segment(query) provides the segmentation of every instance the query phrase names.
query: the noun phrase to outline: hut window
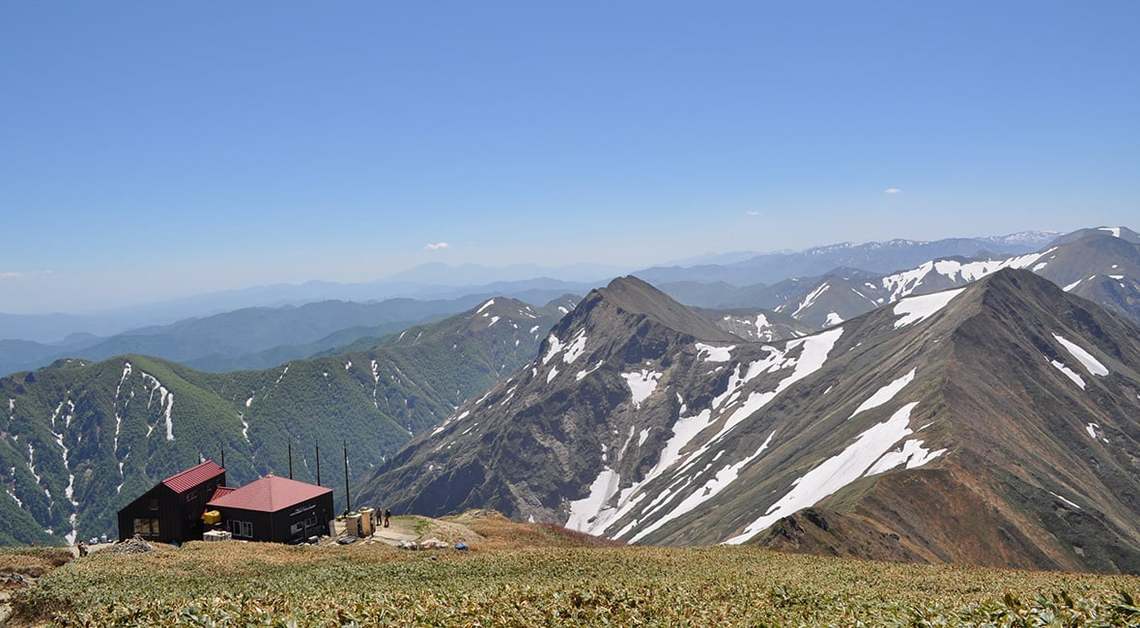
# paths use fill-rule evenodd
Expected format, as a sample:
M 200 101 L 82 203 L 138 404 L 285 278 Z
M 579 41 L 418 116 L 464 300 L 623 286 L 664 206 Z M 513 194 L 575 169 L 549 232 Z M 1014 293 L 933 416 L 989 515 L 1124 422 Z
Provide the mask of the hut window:
M 233 535 L 244 537 L 253 537 L 253 529 L 252 522 L 232 520 L 229 523 L 229 528 Z
M 317 524 L 317 517 L 314 515 L 292 524 L 291 529 L 291 535 L 296 536 L 304 533 L 308 529 L 315 527 Z
M 134 533 L 146 537 L 158 537 L 160 534 L 160 527 L 158 518 L 136 518 L 134 521 Z

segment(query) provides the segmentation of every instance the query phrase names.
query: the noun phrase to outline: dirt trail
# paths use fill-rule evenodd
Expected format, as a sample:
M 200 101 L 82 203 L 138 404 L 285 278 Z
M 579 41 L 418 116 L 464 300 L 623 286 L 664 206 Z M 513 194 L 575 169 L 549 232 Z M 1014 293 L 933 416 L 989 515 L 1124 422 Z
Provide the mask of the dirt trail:
M 434 539 L 450 545 L 461 541 L 471 546 L 477 545 L 485 541 L 482 536 L 467 526 L 456 522 L 413 515 L 409 516 L 393 517 L 389 528 L 380 528 L 374 538 L 378 538 L 384 542 L 395 545 L 402 541 L 414 541 L 420 543 Z
M 388 528 L 381 527 L 376 530 L 371 538 L 381 541 L 390 545 L 397 545 L 401 542 L 417 541 L 420 540 L 418 535 L 414 528 L 413 522 L 411 517 L 397 517 L 392 519 Z
M 394 546 L 411 542 L 420 543 L 434 539 L 450 545 L 462 541 L 471 546 L 482 542 L 485 538 L 463 523 L 414 515 L 392 517 L 388 528 L 378 527 L 372 536 L 363 541 L 368 542 L 379 542 Z M 338 536 L 343 533 L 343 522 L 337 522 Z

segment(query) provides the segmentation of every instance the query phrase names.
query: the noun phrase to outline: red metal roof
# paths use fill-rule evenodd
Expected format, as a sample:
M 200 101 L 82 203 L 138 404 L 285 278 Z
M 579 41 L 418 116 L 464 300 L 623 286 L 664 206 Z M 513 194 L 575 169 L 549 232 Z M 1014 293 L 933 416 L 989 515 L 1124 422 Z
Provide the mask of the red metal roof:
M 207 460 L 199 464 L 176 474 L 165 479 L 162 483 L 175 492 L 181 494 L 205 482 L 213 479 L 220 475 L 226 473 L 224 469 L 211 460 Z
M 293 480 L 286 478 L 269 475 L 234 490 L 224 495 L 216 496 L 208 502 L 208 507 L 226 507 L 265 512 L 275 512 L 327 493 L 332 493 L 331 489 Z
M 211 501 L 217 499 L 234 491 L 238 489 L 232 487 L 218 486 L 213 494 L 210 499 Z

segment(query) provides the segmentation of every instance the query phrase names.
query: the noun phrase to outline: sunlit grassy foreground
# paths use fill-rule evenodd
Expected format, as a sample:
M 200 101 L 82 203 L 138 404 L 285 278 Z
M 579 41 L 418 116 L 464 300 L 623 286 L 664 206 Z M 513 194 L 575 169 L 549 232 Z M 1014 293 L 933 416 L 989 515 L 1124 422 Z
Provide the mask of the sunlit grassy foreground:
M 461 625 L 692 624 L 697 625 L 946 624 L 1117 625 L 1140 624 L 1140 612 L 1132 601 L 1140 589 L 1140 578 L 1024 572 L 972 568 L 875 563 L 784 554 L 741 547 L 688 549 L 592 547 L 489 548 L 475 551 L 407 552 L 380 545 L 320 548 L 231 543 L 193 543 L 181 549 L 141 555 L 95 555 L 60 568 L 21 595 L 19 610 L 22 621 L 48 621 L 71 625 L 281 625 L 406 624 Z

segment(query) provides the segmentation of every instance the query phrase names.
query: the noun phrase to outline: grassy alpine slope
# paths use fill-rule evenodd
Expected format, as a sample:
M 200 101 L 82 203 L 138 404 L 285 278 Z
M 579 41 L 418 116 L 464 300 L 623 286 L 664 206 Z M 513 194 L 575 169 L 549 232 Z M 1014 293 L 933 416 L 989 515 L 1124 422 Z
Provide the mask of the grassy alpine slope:
M 313 548 L 241 543 L 193 543 L 181 549 L 138 555 L 97 554 L 59 568 L 16 597 L 17 620 L 30 623 L 50 622 L 62 625 L 322 625 L 768 625 L 1140 625 L 1140 578 L 875 562 L 779 553 L 756 547 L 677 548 L 575 546 L 575 538 L 537 525 L 529 536 L 513 529 L 526 524 L 508 524 L 501 533 L 528 540 L 479 546 L 471 551 L 408 552 L 381 545 Z

